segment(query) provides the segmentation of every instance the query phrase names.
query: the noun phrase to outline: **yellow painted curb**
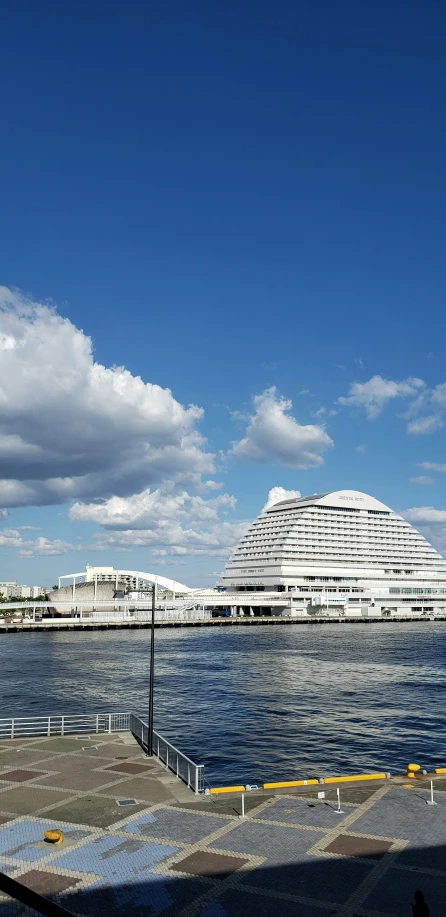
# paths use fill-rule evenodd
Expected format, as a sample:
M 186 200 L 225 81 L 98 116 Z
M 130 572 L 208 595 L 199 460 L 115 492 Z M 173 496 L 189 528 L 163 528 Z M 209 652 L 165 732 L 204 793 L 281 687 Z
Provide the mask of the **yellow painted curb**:
M 446 773 L 446 768 L 436 768 L 434 772 L 436 773 L 434 774 L 439 774 Z
M 377 773 L 375 774 L 367 774 L 336 777 L 328 777 L 324 778 L 324 784 L 358 781 L 386 779 L 386 773 Z
M 211 788 L 209 792 L 212 794 L 233 793 L 234 792 L 245 792 L 245 786 L 241 785 L 237 786 L 217 788 Z
M 311 779 L 309 780 L 302 780 L 281 782 L 267 783 L 263 784 L 263 789 L 267 790 L 268 789 L 283 788 L 299 786 L 318 785 L 319 781 L 316 779 Z

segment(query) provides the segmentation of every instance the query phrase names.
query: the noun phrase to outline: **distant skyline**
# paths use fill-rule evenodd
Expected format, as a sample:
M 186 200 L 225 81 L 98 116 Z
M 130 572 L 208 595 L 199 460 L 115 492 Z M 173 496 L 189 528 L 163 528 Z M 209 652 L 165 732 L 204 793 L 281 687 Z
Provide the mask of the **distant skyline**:
M 445 265 L 444 211 L 446 142 L 443 43 L 446 9 L 436 4 L 322 2 L 216 6 L 177 3 L 79 6 L 20 2 L 2 6 L 0 37 L 4 129 L 1 146 L 0 303 L 0 579 L 51 585 L 59 575 L 91 564 L 154 570 L 194 586 L 214 582 L 247 523 L 259 513 L 273 487 L 306 494 L 348 488 L 367 492 L 403 514 L 441 551 L 446 554 L 446 373 L 443 360 Z

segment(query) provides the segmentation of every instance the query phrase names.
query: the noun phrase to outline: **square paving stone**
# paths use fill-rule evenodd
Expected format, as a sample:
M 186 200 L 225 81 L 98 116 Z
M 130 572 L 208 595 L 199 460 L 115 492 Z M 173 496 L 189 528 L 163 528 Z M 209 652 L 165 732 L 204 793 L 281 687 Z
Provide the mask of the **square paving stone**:
M 108 775 L 104 772 L 100 773 L 88 771 L 84 771 L 71 773 L 61 773 L 48 776 L 43 780 L 39 780 L 39 785 L 62 789 L 69 789 L 75 792 L 86 792 L 97 789 L 110 783 L 115 779 L 117 779 L 118 775 Z
M 322 902 L 334 904 L 343 904 L 376 866 L 357 859 L 336 859 L 309 857 L 300 862 L 296 861 L 301 858 L 296 855 L 294 863 L 290 860 L 287 864 L 271 866 L 267 864 L 256 868 L 242 879 L 244 884 L 270 890 L 275 890 L 311 899 Z M 307 914 L 306 905 L 301 912 Z M 281 902 L 277 912 L 280 913 Z M 296 906 L 296 913 L 300 912 Z
M 46 757 L 40 748 L 36 751 L 29 749 L 10 749 L 0 754 L 0 768 L 6 769 L 12 765 L 18 767 L 28 766 L 40 761 Z
M 249 861 L 243 858 L 207 851 L 196 851 L 183 859 L 169 866 L 170 870 L 189 873 L 191 875 L 222 879 L 226 878 Z
M 96 755 L 92 756 L 89 753 L 79 754 L 53 755 L 45 760 L 45 765 L 48 770 L 54 771 L 60 773 L 87 773 L 98 770 L 98 768 L 103 767 L 106 763 L 108 759 L 98 759 Z
M 70 738 L 60 737 L 53 738 L 49 738 L 33 744 L 33 748 L 39 748 L 44 750 L 49 756 L 53 753 L 66 753 L 72 751 L 79 752 L 81 744 L 80 742 Z
M 324 848 L 326 852 L 334 853 L 346 856 L 359 857 L 364 857 L 370 859 L 380 859 L 391 849 L 392 843 L 388 841 L 375 838 L 364 838 L 345 834 L 340 834 L 328 846 Z
M 146 777 L 136 777 L 129 779 L 125 779 L 121 781 L 112 788 L 108 789 L 107 794 L 111 793 L 117 798 L 132 797 L 139 800 L 151 803 L 160 803 L 167 802 L 173 799 L 172 795 L 169 791 L 160 781 Z
M 121 773 L 126 774 L 136 775 L 143 774 L 154 770 L 153 766 L 149 766 L 142 764 L 122 761 L 124 762 L 116 764 L 109 766 L 105 769 L 108 771 Z
M 286 798 L 279 798 L 256 816 L 261 821 L 276 821 L 293 824 L 300 824 L 317 828 L 333 828 L 339 824 L 339 816 L 335 814 L 336 805 L 310 799 L 306 800 Z M 342 808 L 346 815 L 351 812 L 352 808 L 343 804 Z
M 385 874 L 366 899 L 361 905 L 362 909 L 382 912 L 405 917 L 410 911 L 410 904 L 414 902 L 414 893 L 416 889 L 422 889 L 432 917 L 439 917 L 445 913 L 445 878 L 394 869 L 390 869 Z
M 20 783 L 23 783 L 35 778 L 46 776 L 47 772 L 45 771 L 35 771 L 20 769 L 16 769 L 16 770 L 4 772 L 0 774 L 0 781 Z
M 308 850 L 325 835 L 321 830 L 310 830 L 295 828 L 281 827 L 265 823 L 261 824 L 253 821 L 240 819 L 240 823 L 236 822 L 234 829 L 212 843 L 209 848 L 215 847 L 228 851 L 264 857 L 267 862 L 272 865 L 282 865 L 289 862 L 294 863 L 309 859 Z
M 0 811 L 14 813 L 18 815 L 32 814 L 36 812 L 40 809 L 57 803 L 64 800 L 71 795 L 70 791 L 61 791 L 46 789 L 42 789 L 32 785 L 27 786 L 23 785 L 9 789 L 0 792 Z
M 350 826 L 352 831 L 364 834 L 412 841 L 415 847 L 424 847 L 446 842 L 446 794 L 438 794 L 438 805 L 434 807 L 427 806 L 426 801 L 429 797 L 428 792 L 415 784 L 414 790 L 392 789 L 382 798 L 377 800 L 374 806 L 362 815 Z
M 234 890 L 230 889 L 196 913 L 198 917 L 297 917 L 301 915 L 305 917 L 328 917 L 333 911 L 306 904 L 302 905 L 282 899 L 264 896 L 260 893 L 250 892 L 240 889 Z
M 116 800 L 108 797 L 98 796 L 81 796 L 76 799 L 52 809 L 44 814 L 46 818 L 102 828 L 107 827 L 115 822 L 122 820 L 124 810 L 118 806 Z M 132 806 L 132 813 L 142 810 L 146 805 Z M 125 798 L 124 792 L 120 798 Z
M 101 743 L 98 747 L 100 756 L 114 759 L 121 755 L 132 758 L 142 756 L 143 753 L 141 749 L 136 743 L 131 745 L 124 744 L 123 742 L 119 744 L 114 742 L 109 743 Z M 85 743 L 86 744 L 96 744 L 96 738 L 94 741 Z M 77 750 L 79 751 L 79 743 L 77 743 L 78 747 Z
M 183 812 L 171 807 L 166 807 L 146 814 L 136 818 L 132 818 L 122 830 L 126 832 L 179 842 L 193 844 L 201 841 L 215 831 L 225 826 L 229 820 L 222 818 L 216 818 L 209 815 L 201 815 L 197 813 Z
M 27 888 L 32 890 L 43 896 L 51 898 L 70 888 L 74 887 L 82 880 L 76 876 L 64 875 L 64 876 L 42 870 L 31 870 L 19 876 L 18 881 Z

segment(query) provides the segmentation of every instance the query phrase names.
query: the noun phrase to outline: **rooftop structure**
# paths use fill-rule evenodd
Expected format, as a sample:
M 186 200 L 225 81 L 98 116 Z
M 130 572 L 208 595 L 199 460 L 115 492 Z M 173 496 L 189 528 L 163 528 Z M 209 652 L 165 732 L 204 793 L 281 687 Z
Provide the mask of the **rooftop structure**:
M 239 543 L 225 569 L 220 585 L 228 593 L 293 592 L 294 603 L 302 605 L 302 611 L 313 607 L 348 606 L 362 605 L 376 612 L 402 609 L 416 613 L 425 610 L 444 612 L 446 605 L 446 561 L 421 534 L 402 517 L 372 496 L 354 490 L 341 490 L 281 501 L 264 510 L 252 524 Z

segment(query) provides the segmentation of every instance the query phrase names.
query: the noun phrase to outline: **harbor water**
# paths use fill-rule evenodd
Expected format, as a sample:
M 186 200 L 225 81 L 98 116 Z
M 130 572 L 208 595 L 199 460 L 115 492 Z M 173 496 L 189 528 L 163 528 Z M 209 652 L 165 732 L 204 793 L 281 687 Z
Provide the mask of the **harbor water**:
M 198 628 L 156 631 L 155 694 L 155 727 L 195 761 L 204 765 L 210 783 L 259 782 L 371 770 L 399 770 L 413 760 L 428 768 L 446 764 L 445 725 L 446 623 L 429 621 L 421 623 L 293 626 Z M 94 712 L 147 711 L 149 674 L 149 631 L 108 631 L 7 634 L 0 641 L 0 685 L 3 717 Z

